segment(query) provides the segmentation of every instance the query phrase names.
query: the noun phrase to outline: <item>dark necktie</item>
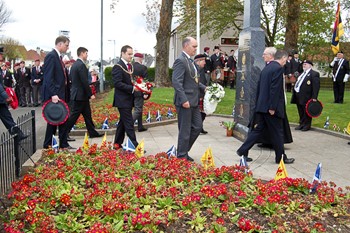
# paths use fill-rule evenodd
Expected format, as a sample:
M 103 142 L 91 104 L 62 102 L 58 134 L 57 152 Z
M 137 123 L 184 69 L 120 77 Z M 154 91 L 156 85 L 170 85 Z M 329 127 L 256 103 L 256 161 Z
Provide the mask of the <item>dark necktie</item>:
M 130 63 L 127 63 L 128 72 L 129 71 L 131 71 L 131 67 L 132 67 Z

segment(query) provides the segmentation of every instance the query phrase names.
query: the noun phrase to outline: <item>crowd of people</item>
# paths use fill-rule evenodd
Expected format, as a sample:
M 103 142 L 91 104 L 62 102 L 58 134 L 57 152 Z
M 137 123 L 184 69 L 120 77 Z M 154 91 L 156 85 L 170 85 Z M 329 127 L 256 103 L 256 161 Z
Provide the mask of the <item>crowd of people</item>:
M 98 74 L 93 70 L 89 71 L 86 65 L 89 50 L 80 46 L 77 51 L 78 61 L 73 60 L 63 61 L 61 56 L 66 53 L 69 47 L 70 39 L 64 36 L 59 36 L 55 42 L 55 48 L 46 55 L 43 66 L 39 60 L 35 60 L 31 69 L 27 68 L 24 61 L 15 64 L 11 73 L 9 63 L 1 62 L 2 76 L 0 88 L 2 96 L 1 103 L 2 119 L 7 128 L 20 134 L 24 137 L 15 127 L 9 117 L 7 104 L 12 100 L 4 94 L 5 88 L 14 88 L 19 97 L 19 103 L 20 107 L 33 106 L 38 106 L 46 102 L 57 103 L 61 101 L 69 104 L 71 113 L 66 121 L 58 125 L 48 123 L 43 148 L 51 148 L 52 138 L 58 129 L 60 148 L 65 149 L 72 149 L 68 142 L 73 140 L 68 134 L 78 118 L 82 113 L 90 138 L 103 136 L 96 131 L 91 114 L 90 101 L 96 98 L 89 85 L 98 81 Z M 307 105 L 311 102 L 317 102 L 318 94 L 320 87 L 320 74 L 312 69 L 314 63 L 309 60 L 301 61 L 297 52 L 290 54 L 272 47 L 267 47 L 262 55 L 267 65 L 261 72 L 258 84 L 256 104 L 247 139 L 237 151 L 238 156 L 244 156 L 247 161 L 253 161 L 248 156 L 248 152 L 253 145 L 259 142 L 275 150 L 277 164 L 283 158 L 285 163 L 293 163 L 295 159 L 286 157 L 283 143 L 289 143 L 293 141 L 285 108 L 286 102 L 285 91 L 293 92 L 291 102 L 296 105 L 299 116 L 299 124 L 294 130 L 308 131 L 311 127 L 312 117 L 307 111 Z M 228 83 L 231 89 L 235 87 L 237 62 L 232 49 L 229 56 L 221 51 L 219 46 L 215 46 L 211 56 L 209 47 L 205 47 L 203 53 L 196 55 L 197 47 L 197 41 L 191 37 L 186 37 L 182 43 L 183 51 L 175 61 L 173 67 L 172 84 L 175 91 L 174 102 L 178 116 L 178 134 L 177 157 L 193 161 L 188 153 L 199 135 L 209 133 L 203 129 L 203 125 L 206 115 L 203 109 L 203 100 L 206 88 L 211 82 L 216 82 L 227 88 Z M 121 58 L 112 70 L 112 78 L 114 86 L 114 95 L 113 106 L 118 108 L 120 116 L 113 144 L 118 148 L 122 147 L 126 134 L 136 148 L 138 144 L 134 128 L 137 121 L 139 133 L 148 129 L 143 126 L 142 116 L 144 100 L 142 92 L 133 85 L 138 78 L 147 79 L 147 67 L 143 65 L 143 54 L 134 52 L 131 46 L 126 45 L 121 48 Z M 330 65 L 333 70 L 334 103 L 343 103 L 344 88 L 349 76 L 349 63 L 340 51 Z

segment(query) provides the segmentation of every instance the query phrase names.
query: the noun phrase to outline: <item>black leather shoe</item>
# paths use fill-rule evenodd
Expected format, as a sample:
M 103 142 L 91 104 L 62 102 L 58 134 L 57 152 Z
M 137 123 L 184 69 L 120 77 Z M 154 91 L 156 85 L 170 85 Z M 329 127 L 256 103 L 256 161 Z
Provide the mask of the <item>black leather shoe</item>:
M 203 129 L 202 129 L 200 133 L 203 134 L 207 134 L 208 132 Z
M 293 158 L 285 158 L 284 161 L 285 164 L 290 164 L 294 163 L 295 159 Z
M 348 142 L 348 145 L 350 145 L 350 142 Z
M 19 141 L 21 141 L 29 137 L 29 135 L 25 135 L 24 133 L 20 133 L 19 137 Z
M 310 130 L 310 127 L 304 127 L 300 130 L 302 131 L 306 131 Z
M 295 126 L 295 130 L 302 130 L 303 128 L 304 127 L 300 125 L 296 127 Z
M 249 162 L 253 161 L 253 159 L 245 155 L 244 156 L 247 162 Z M 244 154 L 242 154 L 238 151 L 236 151 L 237 154 L 240 158 L 242 155 Z
M 195 161 L 194 160 L 193 158 L 188 155 L 187 156 L 187 160 L 191 162 Z
M 69 145 L 69 146 L 62 149 L 66 149 L 71 150 L 73 149 L 77 149 Z
M 104 136 L 104 134 L 100 133 L 99 133 L 95 135 L 91 135 L 90 138 L 96 138 Z
M 141 128 L 143 129 L 139 129 L 138 132 L 141 132 L 149 130 L 146 128 Z
M 67 141 L 76 141 L 76 139 L 72 138 L 69 136 L 67 137 Z

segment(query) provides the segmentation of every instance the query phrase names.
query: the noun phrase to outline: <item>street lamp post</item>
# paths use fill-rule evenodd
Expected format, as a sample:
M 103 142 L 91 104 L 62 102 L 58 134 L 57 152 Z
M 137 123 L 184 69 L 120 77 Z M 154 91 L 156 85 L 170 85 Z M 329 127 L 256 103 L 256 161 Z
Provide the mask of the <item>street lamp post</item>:
M 113 59 L 111 60 L 116 59 L 115 52 L 115 40 L 108 40 L 109 42 L 113 42 L 114 47 L 112 48 L 114 48 L 113 51 Z M 114 61 L 113 62 L 114 64 Z
M 101 42 L 100 40 L 101 46 L 101 50 L 100 67 L 100 91 L 101 93 L 104 92 L 104 82 L 103 65 L 103 0 L 101 0 Z

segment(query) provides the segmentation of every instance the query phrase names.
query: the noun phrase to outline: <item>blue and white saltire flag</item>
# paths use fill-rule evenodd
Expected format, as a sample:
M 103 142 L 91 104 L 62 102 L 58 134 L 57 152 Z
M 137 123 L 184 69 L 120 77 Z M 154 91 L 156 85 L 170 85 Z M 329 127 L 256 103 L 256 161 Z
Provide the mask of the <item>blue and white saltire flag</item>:
M 168 158 L 173 157 L 171 156 L 176 157 L 177 156 L 176 149 L 177 148 L 173 145 L 166 153 L 168 156 Z
M 106 118 L 103 123 L 102 125 L 102 129 L 109 129 L 108 120 L 108 118 Z
M 134 125 L 138 125 L 138 120 L 136 119 L 134 123 Z
M 321 182 L 321 175 L 322 163 L 318 163 L 313 179 L 312 184 L 310 191 L 310 193 L 312 193 L 316 192 L 318 186 Z
M 162 117 L 159 110 L 158 109 L 156 116 L 156 121 L 162 121 Z
M 76 127 L 76 125 L 73 125 L 72 129 L 71 127 L 71 131 L 74 131 Z
M 118 126 L 119 122 L 118 120 L 115 124 L 116 128 Z
M 54 135 L 52 137 L 52 145 L 51 146 L 53 150 L 57 153 L 59 148 L 58 142 L 57 141 Z
M 170 107 L 169 106 L 167 114 L 167 118 L 172 118 L 174 116 L 172 112 Z
M 324 128 L 327 129 L 329 128 L 329 123 L 330 125 L 329 120 L 329 116 L 327 116 L 326 121 L 324 124 Z
M 131 140 L 130 141 L 129 137 L 123 146 L 123 150 L 128 151 L 135 152 L 135 147 Z
M 241 167 L 245 167 L 245 173 L 249 172 L 250 171 L 246 160 L 245 156 L 242 155 L 241 157 L 239 166 Z
M 147 115 L 146 121 L 147 123 L 151 123 L 151 117 L 150 110 Z

